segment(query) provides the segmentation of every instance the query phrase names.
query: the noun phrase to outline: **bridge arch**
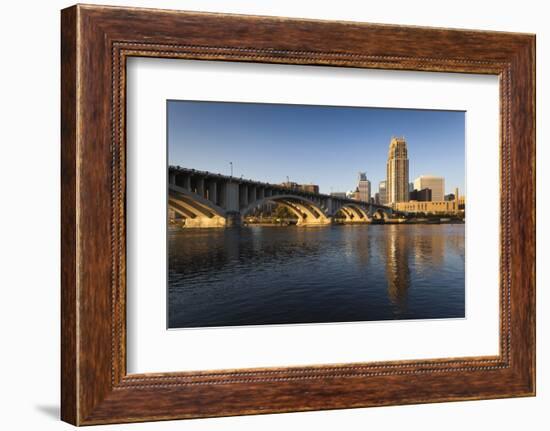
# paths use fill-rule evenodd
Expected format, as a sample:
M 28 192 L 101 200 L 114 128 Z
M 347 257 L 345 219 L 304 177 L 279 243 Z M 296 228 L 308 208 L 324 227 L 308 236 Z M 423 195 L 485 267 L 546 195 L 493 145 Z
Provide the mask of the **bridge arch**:
M 254 209 L 268 202 L 274 202 L 285 206 L 298 217 L 298 221 L 297 225 L 301 226 L 318 225 L 325 225 L 331 223 L 331 219 L 327 216 L 326 211 L 315 202 L 305 197 L 299 195 L 279 194 L 270 196 L 266 196 L 251 203 L 241 211 L 242 216 L 244 217 Z
M 169 184 L 168 207 L 183 218 L 186 227 L 195 227 L 199 228 L 206 227 L 226 227 L 227 215 L 225 210 L 199 195 L 174 184 Z
M 377 208 L 372 214 L 372 219 L 375 220 L 383 220 L 385 221 L 389 219 L 390 218 L 390 214 L 386 211 L 382 210 L 381 208 Z
M 359 204 L 350 203 L 346 203 L 337 210 L 336 215 L 339 213 L 343 214 L 346 222 L 353 223 L 368 223 L 372 221 L 372 217 L 370 216 L 368 211 Z

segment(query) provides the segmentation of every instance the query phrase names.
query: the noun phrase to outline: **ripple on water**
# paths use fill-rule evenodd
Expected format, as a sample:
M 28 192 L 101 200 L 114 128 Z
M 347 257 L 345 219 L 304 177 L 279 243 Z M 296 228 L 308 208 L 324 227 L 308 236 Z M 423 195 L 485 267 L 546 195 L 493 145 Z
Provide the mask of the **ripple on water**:
M 464 225 L 364 225 L 360 226 L 335 226 L 319 229 L 262 227 L 227 229 L 170 230 L 168 241 L 169 252 L 168 269 L 169 327 L 190 327 L 357 321 L 464 317 L 464 265 L 465 261 Z

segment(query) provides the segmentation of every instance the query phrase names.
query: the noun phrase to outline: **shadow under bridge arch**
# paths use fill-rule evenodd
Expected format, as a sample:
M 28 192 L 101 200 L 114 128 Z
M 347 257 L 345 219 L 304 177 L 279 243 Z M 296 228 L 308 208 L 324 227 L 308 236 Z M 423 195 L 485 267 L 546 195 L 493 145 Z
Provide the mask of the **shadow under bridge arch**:
M 346 223 L 368 223 L 372 222 L 372 217 L 367 209 L 357 204 L 347 203 L 339 208 L 335 215 L 338 217 L 343 218 Z
M 292 213 L 296 215 L 298 220 L 297 225 L 300 226 L 310 226 L 327 225 L 331 223 L 331 218 L 326 215 L 326 210 L 316 203 L 302 196 L 294 195 L 273 195 L 257 200 L 249 205 L 241 211 L 242 216 L 244 217 L 254 209 L 266 203 L 271 202 L 282 205 L 289 209 Z
M 384 221 L 389 220 L 392 212 L 388 209 L 389 210 L 384 210 L 380 208 L 377 208 L 372 214 L 372 219 L 375 220 L 380 221 Z
M 168 208 L 183 219 L 185 227 L 205 228 L 214 227 L 225 227 L 227 223 L 226 211 L 222 208 L 216 205 L 211 201 L 204 198 L 199 195 L 177 185 L 170 184 L 168 195 Z

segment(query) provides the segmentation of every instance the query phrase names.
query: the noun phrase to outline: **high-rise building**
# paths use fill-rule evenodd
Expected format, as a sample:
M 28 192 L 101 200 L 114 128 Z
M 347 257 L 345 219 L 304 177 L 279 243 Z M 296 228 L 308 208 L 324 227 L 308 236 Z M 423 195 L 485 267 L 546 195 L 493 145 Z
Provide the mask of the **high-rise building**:
M 405 139 L 393 137 L 390 143 L 388 155 L 387 166 L 386 203 L 390 205 L 399 202 L 407 202 L 409 199 L 409 162 L 407 152 L 407 147 Z
M 381 205 L 385 205 L 387 201 L 386 200 L 387 183 L 386 180 L 382 180 L 384 181 L 380 181 L 379 186 L 379 200 Z
M 369 180 L 368 180 L 365 172 L 359 172 L 358 177 L 358 184 L 359 198 L 358 200 L 366 202 L 370 202 L 371 194 L 371 184 Z
M 445 181 L 443 177 L 432 176 L 426 175 L 422 175 L 414 180 L 414 188 L 417 190 L 421 190 L 427 188 L 431 189 L 432 194 L 431 201 L 444 201 Z

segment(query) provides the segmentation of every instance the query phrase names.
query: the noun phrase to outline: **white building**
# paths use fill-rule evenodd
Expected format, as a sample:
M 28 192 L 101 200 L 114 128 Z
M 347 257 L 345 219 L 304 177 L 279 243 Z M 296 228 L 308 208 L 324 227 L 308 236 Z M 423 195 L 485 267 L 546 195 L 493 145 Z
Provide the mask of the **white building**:
M 431 189 L 432 201 L 444 201 L 445 191 L 445 181 L 444 177 L 433 176 L 427 175 L 422 175 L 414 180 L 414 189 L 421 190 L 427 188 Z

